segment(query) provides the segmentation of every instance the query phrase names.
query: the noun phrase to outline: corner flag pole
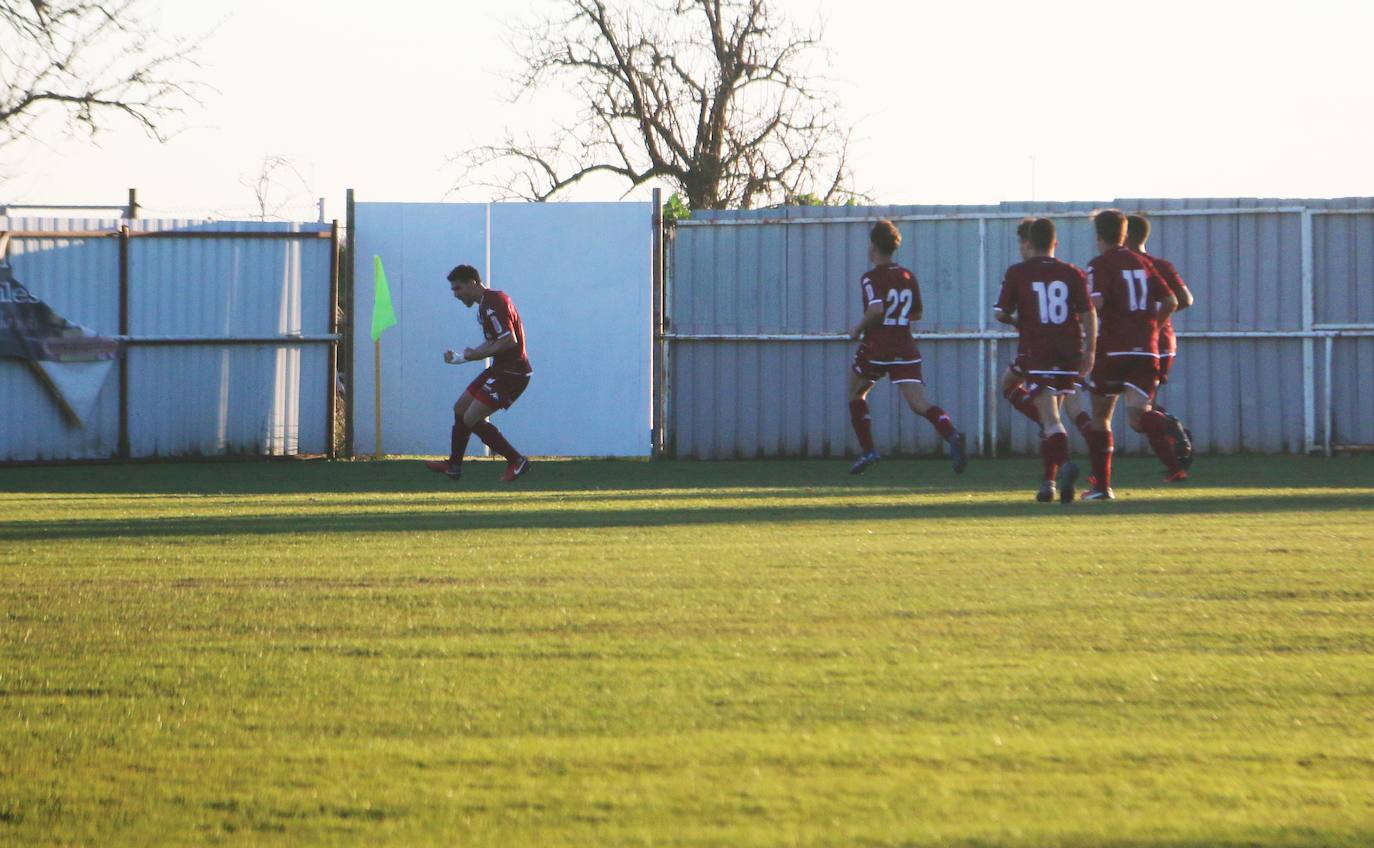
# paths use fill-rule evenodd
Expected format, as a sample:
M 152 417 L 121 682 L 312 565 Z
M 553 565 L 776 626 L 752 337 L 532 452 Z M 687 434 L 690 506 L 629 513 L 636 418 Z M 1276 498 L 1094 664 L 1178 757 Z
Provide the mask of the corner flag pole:
M 374 345 L 374 387 L 375 435 L 374 458 L 380 459 L 383 455 L 382 438 L 382 423 L 381 360 L 380 337 L 385 330 L 397 324 L 396 318 L 387 280 L 380 257 L 374 254 L 375 282 L 371 334 Z

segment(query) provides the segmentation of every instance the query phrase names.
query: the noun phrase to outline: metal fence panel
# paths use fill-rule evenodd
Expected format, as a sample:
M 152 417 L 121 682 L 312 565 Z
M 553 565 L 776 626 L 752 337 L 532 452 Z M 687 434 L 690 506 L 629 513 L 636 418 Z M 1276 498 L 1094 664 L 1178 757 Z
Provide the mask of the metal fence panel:
M 89 239 L 13 238 L 8 249 L 15 276 L 62 315 L 103 335 L 120 335 L 120 226 L 136 235 L 128 241 L 128 428 L 130 456 L 323 453 L 329 449 L 326 389 L 330 383 L 328 345 L 270 341 L 284 337 L 327 337 L 332 319 L 331 240 L 313 235 L 329 232 L 329 226 L 257 222 L 0 218 L 0 230 L 15 232 L 100 232 Z M 69 427 L 25 365 L 0 359 L 0 461 L 109 458 L 119 453 L 120 395 L 117 369 L 104 385 L 95 411 L 83 428 Z M 211 234 L 222 233 L 308 233 L 303 239 L 250 238 Z M 187 338 L 229 340 L 229 345 L 172 343 Z M 137 233 L 177 231 L 178 237 L 141 236 Z
M 671 454 L 703 458 L 764 455 L 832 456 L 856 451 L 844 400 L 851 344 L 836 338 L 859 318 L 855 283 L 867 268 L 867 232 L 874 220 L 895 217 L 904 240 L 897 258 L 917 274 L 926 308 L 918 332 L 930 395 L 984 453 L 1035 453 L 1038 433 L 996 395 L 997 381 L 1016 345 L 989 318 L 1005 268 L 1018 260 L 1014 230 L 1022 214 L 1050 215 L 1059 226 L 1059 257 L 1082 266 L 1097 253 L 1088 212 L 1108 206 L 1150 213 L 1153 229 L 1148 252 L 1174 260 L 1198 301 L 1176 319 L 1182 355 L 1160 400 L 1190 423 L 1201 451 L 1297 452 L 1336 442 L 1374 442 L 1369 384 L 1358 377 L 1374 369 L 1374 341 L 1340 336 L 1374 333 L 1374 200 L 1205 199 L 1200 198 L 964 206 L 798 208 L 699 212 L 677 228 L 670 254 L 668 292 L 669 385 L 668 441 Z M 870 398 L 880 450 L 927 453 L 940 448 L 928 424 L 905 410 L 896 392 L 879 389 Z M 1118 425 L 1118 445 L 1125 453 L 1146 451 L 1145 440 Z

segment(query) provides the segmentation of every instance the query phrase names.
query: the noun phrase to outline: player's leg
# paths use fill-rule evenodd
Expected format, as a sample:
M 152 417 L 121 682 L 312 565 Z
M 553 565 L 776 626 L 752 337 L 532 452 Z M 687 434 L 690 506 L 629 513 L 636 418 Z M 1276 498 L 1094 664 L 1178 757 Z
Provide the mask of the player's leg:
M 470 407 L 474 402 L 473 396 L 465 390 L 454 405 L 454 423 L 451 429 L 451 441 L 449 458 L 445 460 L 427 461 L 425 464 L 428 469 L 440 473 L 444 473 L 456 480 L 461 476 L 463 460 L 472 430 L 465 422 L 465 417 Z
M 508 462 L 504 477 L 505 481 L 512 481 L 525 473 L 530 465 L 528 459 L 515 449 L 488 419 L 498 409 L 508 408 L 518 397 L 528 383 L 528 376 L 502 375 L 485 383 L 472 399 L 464 415 L 464 422 L 472 433 L 476 435 L 494 452 L 502 456 Z
M 1000 389 L 1002 395 L 1014 409 L 1039 426 L 1040 420 L 1039 412 L 1024 384 L 1025 380 L 1022 374 L 1018 372 L 1014 364 L 1008 366 L 1001 379 Z
M 1112 459 L 1114 452 L 1113 435 L 1111 429 L 1111 420 L 1117 401 L 1116 395 L 1101 388 L 1095 388 L 1091 396 L 1092 414 L 1092 427 L 1087 436 L 1093 475 L 1092 490 L 1085 494 L 1086 500 L 1110 500 L 1113 496 L 1111 484 Z
M 1067 462 L 1067 436 L 1060 418 L 1060 399 L 1054 391 L 1041 387 L 1032 398 L 1038 414 L 1038 421 L 1043 437 L 1040 444 L 1043 472 L 1037 499 L 1042 502 L 1052 501 L 1058 493 L 1056 481 L 1061 463 Z
M 1086 393 L 1086 387 L 1080 385 L 1075 393 L 1065 395 L 1062 402 L 1062 409 L 1065 417 L 1072 423 L 1074 427 L 1086 440 L 1092 427 L 1092 416 L 1087 405 L 1081 397 Z
M 1062 398 L 1056 391 L 1049 389 L 1040 389 L 1033 398 L 1040 416 L 1040 425 L 1044 436 L 1040 445 L 1043 475 L 1037 497 L 1037 501 L 1046 502 L 1054 500 L 1057 495 L 1062 495 L 1060 482 L 1067 482 L 1069 493 L 1068 500 L 1072 500 L 1072 485 L 1077 473 L 1075 467 L 1070 474 L 1061 475 L 1061 471 L 1072 465 L 1068 460 L 1068 437 L 1060 415 Z
M 927 418 L 940 436 L 948 443 L 955 472 L 962 473 L 967 465 L 966 441 L 964 435 L 955 428 L 950 418 L 943 409 L 930 403 L 927 398 L 924 385 L 918 376 L 901 376 L 894 370 L 892 377 L 894 383 L 901 392 L 909 407 L 917 414 Z
M 1162 413 L 1152 408 L 1151 393 L 1133 385 L 1128 388 L 1125 401 L 1128 409 L 1128 419 L 1132 429 L 1145 435 L 1153 451 L 1166 467 L 1166 482 L 1181 482 L 1187 479 L 1187 473 L 1180 462 L 1171 433 L 1177 425 Z
M 1176 345 L 1167 353 L 1162 353 L 1159 362 L 1159 386 L 1152 401 L 1152 408 L 1163 414 L 1169 423 L 1169 436 L 1173 443 L 1173 449 L 1181 467 L 1186 470 L 1191 468 L 1193 457 L 1192 434 L 1177 416 L 1170 413 L 1159 401 L 1159 393 L 1168 382 L 1171 369 L 1177 358 Z M 1164 343 L 1161 338 L 1161 350 Z
M 861 370 L 857 363 L 850 373 L 848 396 L 848 403 L 852 426 L 861 447 L 861 454 L 850 470 L 851 474 L 861 474 L 880 458 L 875 448 L 872 435 L 870 410 L 866 398 L 876 382 Z

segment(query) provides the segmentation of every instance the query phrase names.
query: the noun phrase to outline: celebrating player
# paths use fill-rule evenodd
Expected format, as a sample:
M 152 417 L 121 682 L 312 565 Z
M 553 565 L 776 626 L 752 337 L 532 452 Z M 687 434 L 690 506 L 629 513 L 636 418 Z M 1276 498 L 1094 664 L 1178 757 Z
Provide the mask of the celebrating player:
M 1177 312 L 1193 306 L 1194 300 L 1193 295 L 1181 278 L 1173 264 L 1167 260 L 1147 254 L 1145 247 L 1151 231 L 1151 224 L 1143 214 L 1128 215 L 1126 245 L 1129 249 L 1147 257 L 1178 301 Z M 1177 356 L 1177 343 L 1171 316 L 1160 321 L 1158 341 L 1159 355 L 1159 379 L 1160 387 L 1167 383 L 1171 367 Z M 1191 467 L 1193 454 L 1190 434 L 1183 428 L 1181 441 L 1175 445 L 1181 464 L 1186 469 Z M 1160 405 L 1157 396 L 1152 404 L 1154 408 L 1174 420 L 1178 420 Z
M 1037 218 L 1026 225 L 1022 245 L 1024 261 L 1008 268 L 994 312 L 995 320 L 1018 327 L 1022 354 L 1018 359 L 1020 372 L 1025 375 L 1025 391 L 1034 403 L 1044 438 L 1040 441 L 1044 475 L 1035 499 L 1046 503 L 1059 496 L 1063 503 L 1072 503 L 1077 470 L 1068 458 L 1068 436 L 1060 417 L 1060 396 L 1074 393 L 1075 382 L 1093 369 L 1097 336 L 1097 318 L 1088 294 L 1086 276 L 1076 267 L 1053 257 L 1057 244 L 1055 227 L 1051 219 Z
M 503 479 L 510 482 L 525 474 L 529 467 L 529 459 L 517 452 L 488 419 L 496 410 L 510 408 L 527 387 L 532 372 L 525 348 L 525 338 L 521 319 L 511 299 L 503 292 L 485 288 L 478 271 L 470 265 L 458 265 L 447 277 L 454 296 L 466 306 L 478 305 L 478 318 L 485 340 L 481 346 L 465 348 L 460 357 L 452 350 L 444 351 L 444 361 L 453 364 L 492 358 L 492 364 L 473 380 L 454 405 L 454 422 L 451 433 L 451 453 L 447 460 L 426 461 L 426 467 L 456 480 L 460 478 L 464 456 L 470 435 L 475 433 L 487 446 L 507 460 L 507 467 Z
M 1003 374 L 1000 383 L 1001 394 L 1015 410 L 1040 427 L 1041 423 L 1040 413 L 1025 386 L 1027 375 L 1025 368 L 1026 349 L 1024 335 L 1019 339 L 1016 355 Z M 1023 261 L 1029 259 L 1032 255 L 1029 237 L 1030 228 L 1037 219 L 1033 217 L 1027 217 L 1020 221 L 1016 230 L 1019 251 Z
M 893 257 L 901 241 L 897 227 L 889 220 L 877 222 L 870 232 L 869 257 L 872 267 L 859 281 L 864 312 L 860 321 L 850 332 L 850 339 L 862 339 L 855 356 L 850 380 L 849 405 L 852 423 L 863 452 L 850 470 L 850 474 L 860 474 L 880 459 L 873 442 L 867 394 L 885 374 L 897 387 L 913 411 L 927 418 L 947 442 L 955 473 L 962 473 L 967 464 L 964 435 L 957 431 L 943 409 L 927 402 L 923 383 L 921 357 L 909 326 L 922 317 L 923 309 L 917 280 L 911 271 L 895 263 Z
M 1097 358 L 1087 384 L 1092 394 L 1092 428 L 1088 436 L 1093 472 L 1093 488 L 1083 496 L 1087 500 L 1108 500 L 1114 497 L 1111 487 L 1112 434 L 1111 419 L 1119 394 L 1125 394 L 1131 428 L 1147 435 L 1150 445 L 1169 470 L 1166 482 L 1186 480 L 1188 476 L 1175 455 L 1174 444 L 1181 435 L 1181 427 L 1150 406 L 1158 381 L 1158 324 L 1174 312 L 1177 300 L 1146 258 L 1125 248 L 1126 216 L 1120 210 L 1110 209 L 1096 213 L 1093 218 L 1099 255 L 1088 264 L 1088 288 L 1098 313 L 1100 330 Z

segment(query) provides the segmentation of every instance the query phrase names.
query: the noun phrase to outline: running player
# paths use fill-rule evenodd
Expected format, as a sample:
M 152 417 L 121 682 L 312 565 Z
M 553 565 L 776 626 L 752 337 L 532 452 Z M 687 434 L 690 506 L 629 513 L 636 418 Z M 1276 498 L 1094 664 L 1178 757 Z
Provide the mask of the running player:
M 1036 407 L 1042 434 L 1043 477 L 1035 499 L 1048 503 L 1058 496 L 1064 504 L 1073 501 L 1077 468 L 1069 461 L 1068 436 L 1060 417 L 1060 398 L 1075 391 L 1075 382 L 1092 370 L 1097 338 L 1097 318 L 1089 297 L 1084 273 L 1071 264 L 1053 258 L 1057 245 L 1055 226 L 1049 218 L 1037 218 L 1027 225 L 1022 250 L 1025 260 L 1007 269 L 994 313 L 995 320 L 1018 327 L 1023 356 L 1018 358 L 1026 380 L 1025 389 Z
M 1083 496 L 1088 500 L 1108 500 L 1114 497 L 1111 485 L 1112 434 L 1110 421 L 1119 395 L 1125 395 L 1131 429 L 1146 435 L 1153 450 L 1169 470 L 1166 482 L 1187 480 L 1187 473 L 1179 463 L 1173 447 L 1181 428 L 1150 406 L 1158 381 L 1158 323 L 1173 313 L 1178 301 L 1146 258 L 1125 248 L 1126 216 L 1119 210 L 1107 209 L 1092 216 L 1100 255 L 1088 264 L 1088 289 L 1099 316 L 1100 335 L 1097 358 L 1087 384 L 1092 395 L 1092 427 L 1088 439 L 1093 469 L 1092 489 Z
M 508 483 L 525 474 L 530 464 L 528 459 L 513 448 L 496 427 L 487 420 L 496 410 L 510 408 L 528 386 L 532 370 L 526 354 L 523 326 L 514 304 L 504 292 L 487 289 L 473 265 L 458 265 L 447 277 L 454 297 L 468 307 L 479 306 L 477 315 L 485 340 L 479 347 L 466 347 L 460 356 L 451 350 L 444 351 L 444 361 L 453 364 L 492 358 L 492 363 L 467 388 L 454 405 L 454 422 L 451 432 L 451 453 L 447 460 L 426 461 L 426 467 L 456 480 L 461 477 L 463 459 L 471 433 L 475 434 L 491 449 L 505 458 L 508 463 L 503 478 Z
M 1181 278 L 1173 264 L 1167 260 L 1147 254 L 1145 247 L 1151 231 L 1150 221 L 1142 214 L 1128 215 L 1126 245 L 1131 250 L 1148 257 L 1155 269 L 1178 300 L 1177 313 L 1190 307 L 1195 303 L 1192 293 Z M 1170 369 L 1177 356 L 1177 343 L 1171 317 L 1161 320 L 1158 339 L 1159 357 L 1159 380 L 1161 389 L 1168 381 Z M 1185 469 L 1191 468 L 1193 455 L 1191 436 L 1186 427 L 1182 427 L 1183 440 L 1175 445 L 1180 461 Z M 1157 396 L 1152 406 L 1172 419 L 1178 420 L 1160 405 Z
M 964 434 L 957 431 L 943 409 L 928 402 L 925 394 L 920 353 L 911 332 L 911 324 L 922 317 L 923 309 L 918 282 L 911 271 L 895 263 L 893 257 L 901 241 L 897 227 L 889 220 L 878 221 L 870 232 L 869 257 L 872 267 L 859 281 L 864 314 L 849 334 L 851 339 L 862 340 L 854 357 L 849 389 L 849 406 L 852 423 L 863 452 L 850 470 L 850 474 L 860 474 L 880 459 L 873 442 L 867 394 L 885 374 L 899 389 L 912 411 L 927 418 L 947 443 L 955 473 L 962 473 L 967 465 Z
M 1041 423 L 1040 413 L 1025 386 L 1027 375 L 1025 368 L 1025 340 L 1022 336 L 1018 341 L 1016 356 L 1003 374 L 1000 383 L 1001 394 L 1015 410 L 1040 427 Z M 1030 228 L 1037 219 L 1033 217 L 1026 217 L 1018 225 L 1016 231 L 1019 252 L 1023 261 L 1028 259 L 1032 256 L 1029 238 Z

